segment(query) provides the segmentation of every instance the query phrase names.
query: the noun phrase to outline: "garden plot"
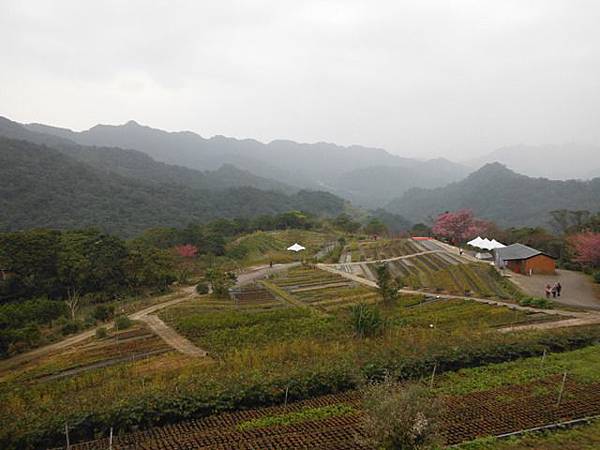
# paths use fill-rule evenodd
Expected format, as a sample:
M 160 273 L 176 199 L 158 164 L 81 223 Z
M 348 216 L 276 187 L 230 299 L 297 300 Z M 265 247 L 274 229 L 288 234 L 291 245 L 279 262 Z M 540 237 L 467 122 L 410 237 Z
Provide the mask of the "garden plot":
M 47 356 L 34 370 L 24 372 L 24 376 L 29 379 L 39 381 L 46 381 L 70 377 L 84 372 L 109 367 L 121 363 L 134 361 L 162 354 L 173 350 L 162 339 L 141 323 L 135 323 L 131 328 L 121 331 L 112 331 L 106 337 L 100 338 L 94 337 L 80 344 L 59 353 Z
M 234 289 L 230 292 L 233 302 L 236 307 L 266 309 L 276 308 L 285 306 L 285 304 L 278 300 L 269 290 L 265 289 L 262 285 L 254 283 L 254 284 L 247 285 Z
M 382 240 L 351 243 L 342 255 L 341 262 L 364 262 L 402 257 L 419 253 L 431 251 L 444 251 L 442 247 L 438 245 L 433 241 L 417 241 L 410 239 L 384 239 Z
M 459 258 L 447 253 L 441 252 L 417 255 L 412 257 L 390 261 L 386 263 L 393 276 L 401 281 L 404 286 L 410 289 L 420 289 L 431 292 L 492 298 L 509 299 L 513 298 L 515 289 L 506 282 L 491 266 L 481 263 L 462 263 Z M 346 269 L 340 266 L 336 268 L 370 280 L 376 282 L 375 268 L 377 263 L 347 265 Z
M 247 265 L 272 262 L 281 263 L 293 261 L 296 259 L 296 255 L 286 249 L 297 241 L 307 249 L 301 255 L 310 257 L 316 254 L 325 246 L 335 240 L 334 236 L 322 233 L 305 230 L 283 230 L 266 232 L 260 231 L 242 237 L 227 245 L 227 255 L 237 260 L 241 260 Z
M 378 294 L 373 290 L 335 274 L 317 269 L 304 267 L 300 267 L 278 275 L 272 281 L 279 287 L 284 289 L 291 295 L 303 303 L 325 311 L 332 311 L 355 303 L 372 303 L 378 300 Z
M 443 445 L 452 445 L 482 437 L 493 436 L 600 415 L 600 382 L 597 369 L 599 361 L 597 348 L 589 347 L 575 352 L 549 356 L 547 366 L 541 367 L 539 358 L 530 358 L 513 362 L 446 373 L 435 379 L 433 391 L 442 403 L 440 428 Z M 118 436 L 113 441 L 113 449 L 134 449 L 165 450 L 197 448 L 214 449 L 242 448 L 247 449 L 278 448 L 362 449 L 356 438 L 361 432 L 363 413 L 360 394 L 355 390 L 282 405 L 221 414 L 176 424 Z M 108 448 L 108 439 L 101 439 L 71 446 L 73 450 L 96 450 Z M 561 372 L 569 367 L 572 371 L 563 385 Z

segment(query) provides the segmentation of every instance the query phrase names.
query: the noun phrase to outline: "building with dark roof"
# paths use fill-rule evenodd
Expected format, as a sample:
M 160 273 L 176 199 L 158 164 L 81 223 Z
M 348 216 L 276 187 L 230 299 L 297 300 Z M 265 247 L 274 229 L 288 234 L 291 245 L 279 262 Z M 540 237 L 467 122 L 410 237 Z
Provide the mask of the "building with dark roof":
M 516 273 L 525 274 L 554 274 L 556 269 L 556 260 L 555 258 L 540 251 L 522 244 L 517 243 L 506 247 L 495 250 L 495 262 L 497 267 L 502 268 L 507 268 Z

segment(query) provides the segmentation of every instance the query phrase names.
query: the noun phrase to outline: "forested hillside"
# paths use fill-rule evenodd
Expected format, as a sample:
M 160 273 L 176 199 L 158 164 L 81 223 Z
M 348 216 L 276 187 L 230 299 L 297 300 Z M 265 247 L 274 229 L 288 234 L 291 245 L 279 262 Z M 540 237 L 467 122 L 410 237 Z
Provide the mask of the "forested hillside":
M 382 206 L 412 188 L 432 188 L 444 186 L 452 182 L 461 180 L 468 175 L 470 169 L 443 159 L 437 159 L 418 163 L 410 167 L 392 166 L 371 166 L 351 171 L 340 176 L 333 184 L 336 193 L 349 199 L 353 202 L 363 206 L 376 207 Z
M 499 163 L 487 165 L 462 181 L 438 189 L 412 189 L 401 197 L 389 203 L 385 209 L 401 215 L 414 222 L 427 221 L 429 217 L 434 217 L 443 212 L 465 208 L 472 209 L 478 216 L 495 222 L 502 226 L 533 226 L 546 225 L 550 219 L 549 212 L 557 209 L 600 211 L 600 178 L 587 181 L 560 181 L 529 177 L 515 173 Z
M 266 178 L 279 180 L 297 186 L 313 189 L 324 189 L 366 207 L 381 206 L 411 187 L 437 187 L 461 179 L 469 173 L 470 169 L 446 160 L 421 161 L 392 154 L 382 149 L 354 145 L 346 147 L 322 142 L 312 144 L 300 143 L 287 140 L 276 140 L 267 144 L 251 139 L 237 139 L 218 135 L 208 139 L 192 132 L 169 132 L 149 127 L 131 121 L 123 125 L 98 125 L 88 130 L 80 132 L 38 124 L 26 125 L 27 129 L 75 141 L 83 145 L 112 146 L 136 149 L 146 153 L 156 160 L 200 170 L 214 169 L 224 164 L 231 164 Z
M 215 218 L 247 217 L 263 214 L 279 213 L 291 210 L 301 210 L 317 214 L 338 214 L 344 209 L 344 201 L 328 193 L 302 191 L 292 195 L 246 187 L 217 190 L 198 189 L 174 183 L 144 181 L 123 176 L 108 170 L 101 170 L 53 149 L 28 142 L 0 138 L 0 230 L 16 230 L 37 227 L 68 229 L 92 226 L 123 236 L 134 235 L 149 227 L 166 226 L 181 226 L 191 222 L 203 222 Z
M 4 118 L 0 117 L 0 135 L 10 139 L 19 139 L 50 147 L 102 171 L 108 171 L 147 182 L 166 183 L 178 184 L 193 188 L 219 190 L 235 187 L 247 186 L 265 190 L 273 190 L 289 193 L 299 190 L 284 183 L 254 175 L 233 165 L 225 165 L 211 171 L 200 171 L 156 161 L 146 154 L 140 151 L 115 147 L 93 147 L 80 145 L 69 139 L 62 137 L 30 130 L 19 124 Z

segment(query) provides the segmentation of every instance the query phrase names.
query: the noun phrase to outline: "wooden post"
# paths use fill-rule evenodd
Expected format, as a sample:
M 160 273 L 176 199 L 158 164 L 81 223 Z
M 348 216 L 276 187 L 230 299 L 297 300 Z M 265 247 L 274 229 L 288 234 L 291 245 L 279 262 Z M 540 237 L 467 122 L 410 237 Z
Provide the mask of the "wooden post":
M 113 427 L 110 428 L 109 443 L 109 450 L 112 450 L 113 438 Z
M 437 362 L 436 362 L 433 369 L 430 381 L 430 389 L 432 389 L 434 384 L 434 380 L 437 368 Z
M 548 350 L 544 349 L 542 357 L 540 364 L 540 369 L 543 368 L 544 365 L 547 352 L 547 351 Z
M 559 406 L 561 402 L 565 385 L 567 376 L 567 372 L 565 370 L 561 384 L 558 398 L 557 402 L 557 406 Z
M 68 425 L 69 424 L 65 423 L 65 427 L 66 445 L 66 449 L 69 450 L 70 450 L 70 443 L 69 434 Z
M 285 397 L 284 404 L 284 408 L 287 408 L 288 398 L 289 388 L 289 384 L 287 387 L 286 385 Z

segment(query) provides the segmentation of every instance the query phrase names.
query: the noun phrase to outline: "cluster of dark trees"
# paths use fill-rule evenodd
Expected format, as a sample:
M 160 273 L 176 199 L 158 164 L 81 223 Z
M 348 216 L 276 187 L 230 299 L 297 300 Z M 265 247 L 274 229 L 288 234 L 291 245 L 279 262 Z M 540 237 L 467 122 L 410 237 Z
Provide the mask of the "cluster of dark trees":
M 40 341 L 41 335 L 38 326 L 49 323 L 61 317 L 74 323 L 65 323 L 65 330 L 77 331 L 80 326 L 75 320 L 78 309 L 85 302 L 102 303 L 116 300 L 125 294 L 149 290 L 164 291 L 175 278 L 173 258 L 169 252 L 138 241 L 127 242 L 118 237 L 105 234 L 93 229 L 66 231 L 36 229 L 27 231 L 0 233 L 0 356 L 4 355 L 16 345 L 31 346 Z
M 206 222 L 223 217 L 230 218 L 277 214 L 296 209 L 320 215 L 336 215 L 343 211 L 346 204 L 344 200 L 326 192 L 300 190 L 292 193 L 235 185 L 226 188 L 218 183 L 191 183 L 195 179 L 182 168 L 170 168 L 182 172 L 182 183 L 172 182 L 170 176 L 154 177 L 155 171 L 136 165 L 135 176 L 113 170 L 114 166 L 93 164 L 56 149 L 26 141 L 13 140 L 0 137 L 0 209 L 0 231 L 14 231 L 39 227 L 66 229 L 96 227 L 105 232 L 125 237 L 132 237 L 151 227 L 181 227 L 190 222 Z M 220 179 L 243 178 L 235 168 L 228 166 L 217 171 Z M 197 172 L 195 178 L 213 180 L 217 176 Z M 99 158 L 108 154 L 98 149 L 93 155 Z M 170 166 L 158 165 L 166 171 Z

